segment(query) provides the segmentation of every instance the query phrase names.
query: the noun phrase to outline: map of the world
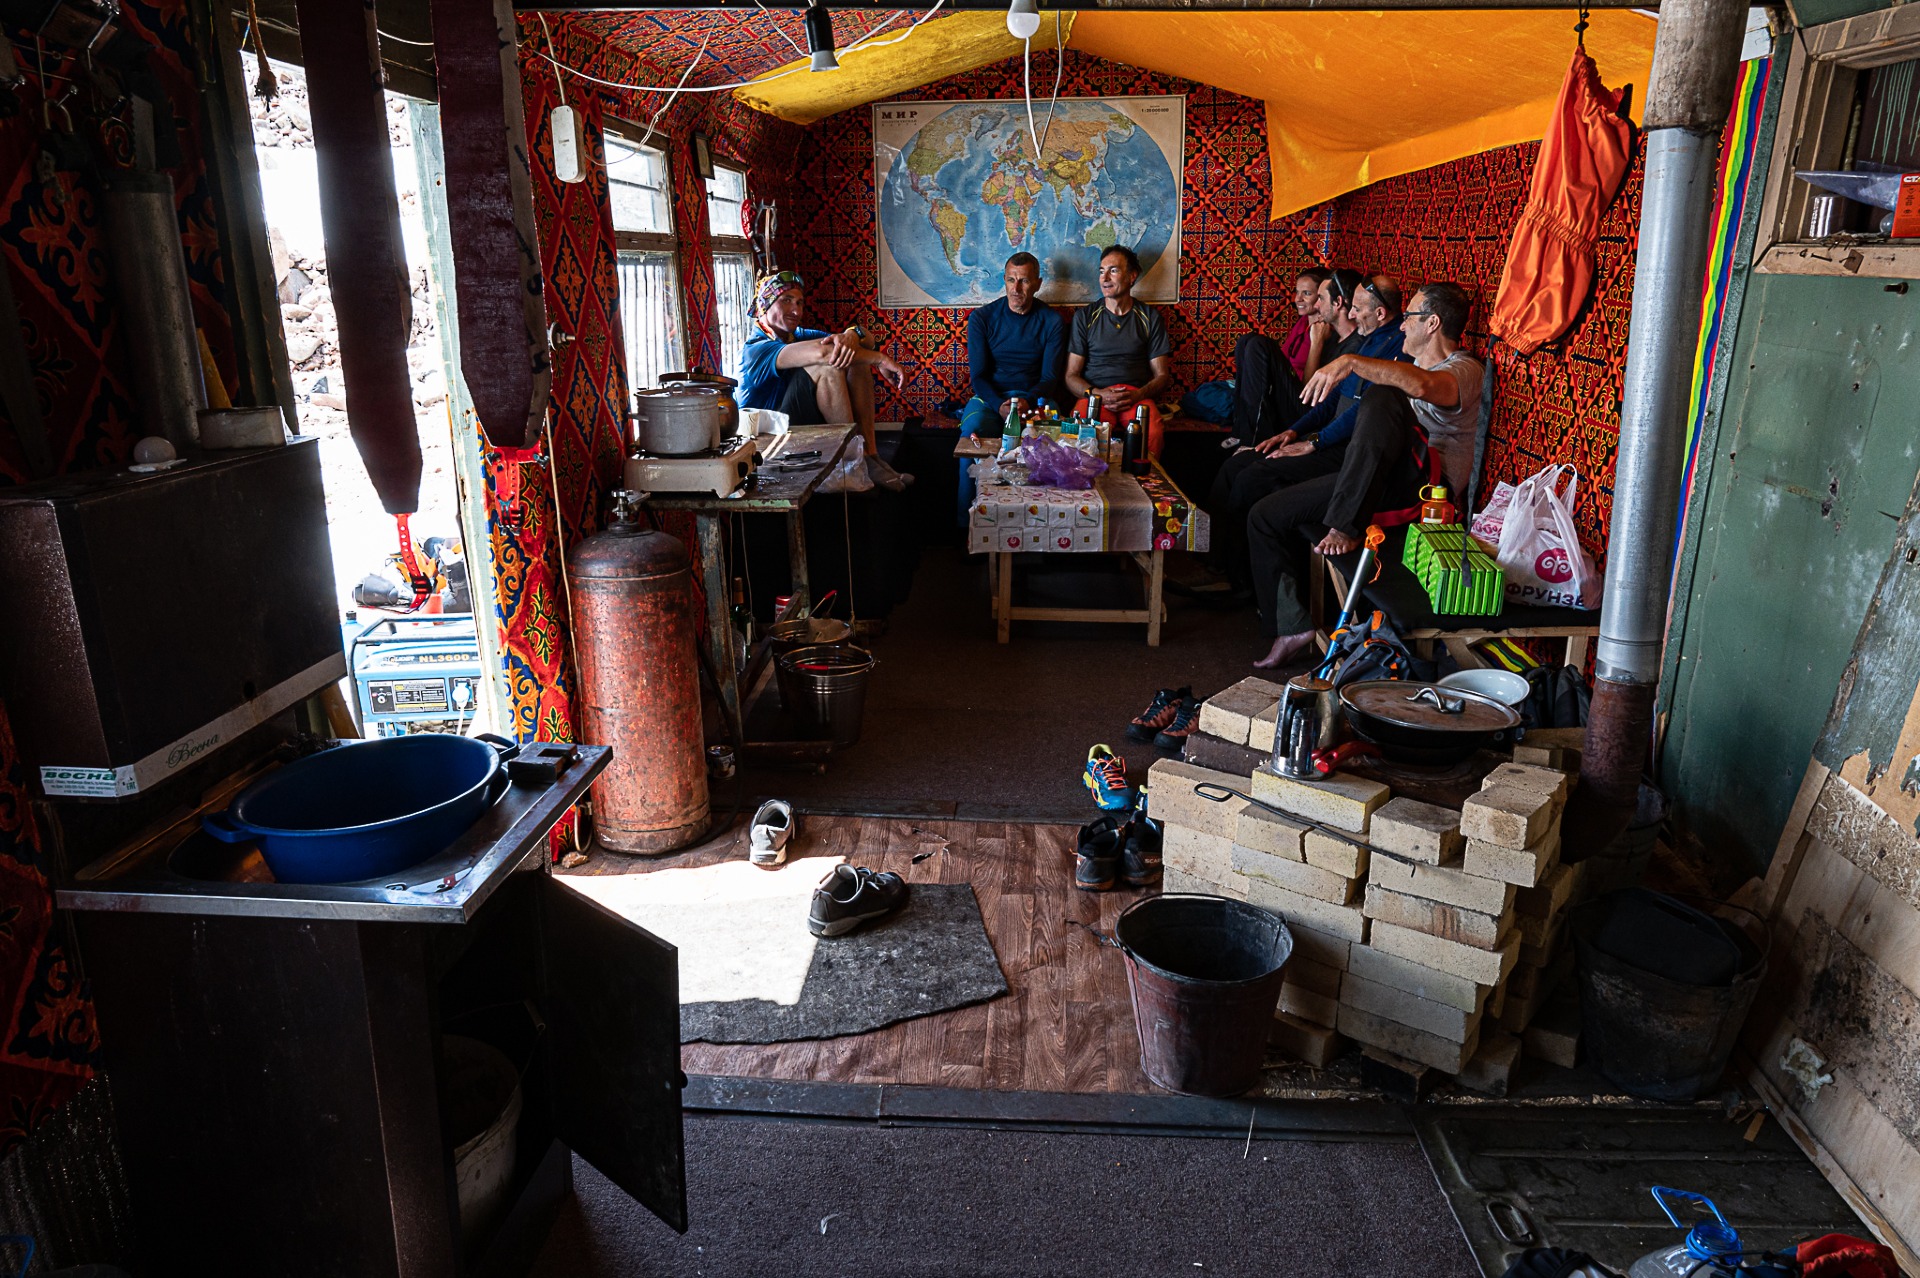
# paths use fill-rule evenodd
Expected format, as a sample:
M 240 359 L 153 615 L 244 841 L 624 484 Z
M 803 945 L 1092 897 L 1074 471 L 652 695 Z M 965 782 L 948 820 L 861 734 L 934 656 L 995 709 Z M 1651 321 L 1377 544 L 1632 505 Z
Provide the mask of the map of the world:
M 1147 302 L 1177 301 L 1184 101 L 1180 96 L 1059 100 L 1049 125 L 1047 102 L 1036 102 L 1032 130 L 1023 101 L 882 103 L 874 107 L 880 306 L 976 306 L 1002 294 L 1003 262 L 1016 251 L 1029 251 L 1043 263 L 1042 298 L 1052 304 L 1097 300 L 1100 252 L 1116 243 L 1134 248 L 1144 269 L 1133 295 Z M 1034 132 L 1044 147 L 1036 160 Z

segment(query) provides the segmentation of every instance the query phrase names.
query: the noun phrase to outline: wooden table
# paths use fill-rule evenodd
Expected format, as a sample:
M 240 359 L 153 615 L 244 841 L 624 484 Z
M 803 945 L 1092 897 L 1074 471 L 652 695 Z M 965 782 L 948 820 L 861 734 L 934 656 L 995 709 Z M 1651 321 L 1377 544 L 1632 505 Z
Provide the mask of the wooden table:
M 695 516 L 700 567 L 707 608 L 707 646 L 722 704 L 737 741 L 745 742 L 740 672 L 735 661 L 729 586 L 722 532 L 722 520 L 732 514 L 771 514 L 785 517 L 793 592 L 787 615 L 800 615 L 812 607 L 802 510 L 837 462 L 857 429 L 853 424 L 795 428 L 786 435 L 761 436 L 762 460 L 760 468 L 741 490 L 724 498 L 708 494 L 654 494 L 647 502 L 653 510 L 688 512 Z M 779 458 L 816 449 L 820 457 L 787 469 Z
M 969 530 L 974 552 L 988 554 L 992 609 L 999 643 L 1010 643 L 1012 621 L 1031 620 L 1146 625 L 1148 646 L 1159 646 L 1166 610 L 1164 602 L 1164 558 L 1168 549 L 1206 550 L 1209 530 L 1206 514 L 1190 502 L 1155 461 L 1151 473 L 1142 480 L 1112 471 L 1101 477 L 1097 490 L 1108 514 L 1103 517 L 1098 544 L 1082 539 L 1078 546 L 1056 548 L 1048 538 L 1062 529 L 1036 526 L 1033 548 L 1004 549 L 985 545 L 983 531 Z M 1016 606 L 1011 599 L 1015 555 L 1034 553 L 1094 553 L 1121 553 L 1145 578 L 1145 606 L 1141 608 L 1076 608 Z M 1014 488 L 1001 491 L 1057 495 L 1062 490 Z M 1067 498 L 1088 498 L 1092 493 L 1066 493 Z M 984 489 L 975 505 L 988 499 Z

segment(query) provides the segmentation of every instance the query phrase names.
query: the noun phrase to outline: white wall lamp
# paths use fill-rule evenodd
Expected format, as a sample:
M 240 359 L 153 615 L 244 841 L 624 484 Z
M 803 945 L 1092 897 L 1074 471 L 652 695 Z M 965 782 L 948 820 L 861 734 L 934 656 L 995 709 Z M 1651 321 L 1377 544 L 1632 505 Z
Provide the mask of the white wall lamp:
M 817 1 L 808 5 L 803 20 L 810 57 L 810 68 L 814 73 L 839 69 L 835 46 L 831 15 L 825 3 Z
M 1040 25 L 1040 19 L 1037 7 L 1037 0 L 1012 0 L 1007 17 L 1007 25 L 1010 35 L 1020 40 L 1030 40 L 1037 32 Z

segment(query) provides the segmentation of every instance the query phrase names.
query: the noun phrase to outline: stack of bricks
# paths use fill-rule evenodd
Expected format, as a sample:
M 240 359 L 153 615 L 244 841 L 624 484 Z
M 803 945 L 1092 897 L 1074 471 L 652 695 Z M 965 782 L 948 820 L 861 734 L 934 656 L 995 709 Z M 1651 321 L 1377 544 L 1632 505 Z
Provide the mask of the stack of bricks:
M 1345 1034 L 1396 1056 L 1464 1077 L 1468 1084 L 1501 1091 L 1521 1048 L 1512 1031 L 1525 1026 L 1549 987 L 1545 970 L 1561 915 L 1576 881 L 1558 860 L 1560 815 L 1570 781 L 1559 770 L 1502 763 L 1459 811 L 1397 798 L 1374 815 L 1372 872 L 1363 908 L 1371 923 L 1369 943 L 1355 950 L 1343 989 L 1340 1028 Z M 1525 960 L 1541 993 L 1516 1000 L 1512 977 Z

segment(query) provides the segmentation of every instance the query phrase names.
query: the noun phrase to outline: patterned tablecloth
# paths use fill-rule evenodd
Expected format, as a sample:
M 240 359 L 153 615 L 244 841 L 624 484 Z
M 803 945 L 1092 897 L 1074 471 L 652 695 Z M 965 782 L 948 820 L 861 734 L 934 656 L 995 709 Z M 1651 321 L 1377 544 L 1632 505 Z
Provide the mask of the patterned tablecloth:
M 974 553 L 1003 552 L 1075 553 L 1167 549 L 1202 551 L 1209 549 L 1209 516 L 1191 502 L 1158 468 L 1140 479 L 1112 469 L 1098 477 L 1093 490 L 1073 490 L 1026 484 L 1001 484 L 996 460 L 975 462 L 973 473 L 978 494 L 970 511 L 969 550 Z

